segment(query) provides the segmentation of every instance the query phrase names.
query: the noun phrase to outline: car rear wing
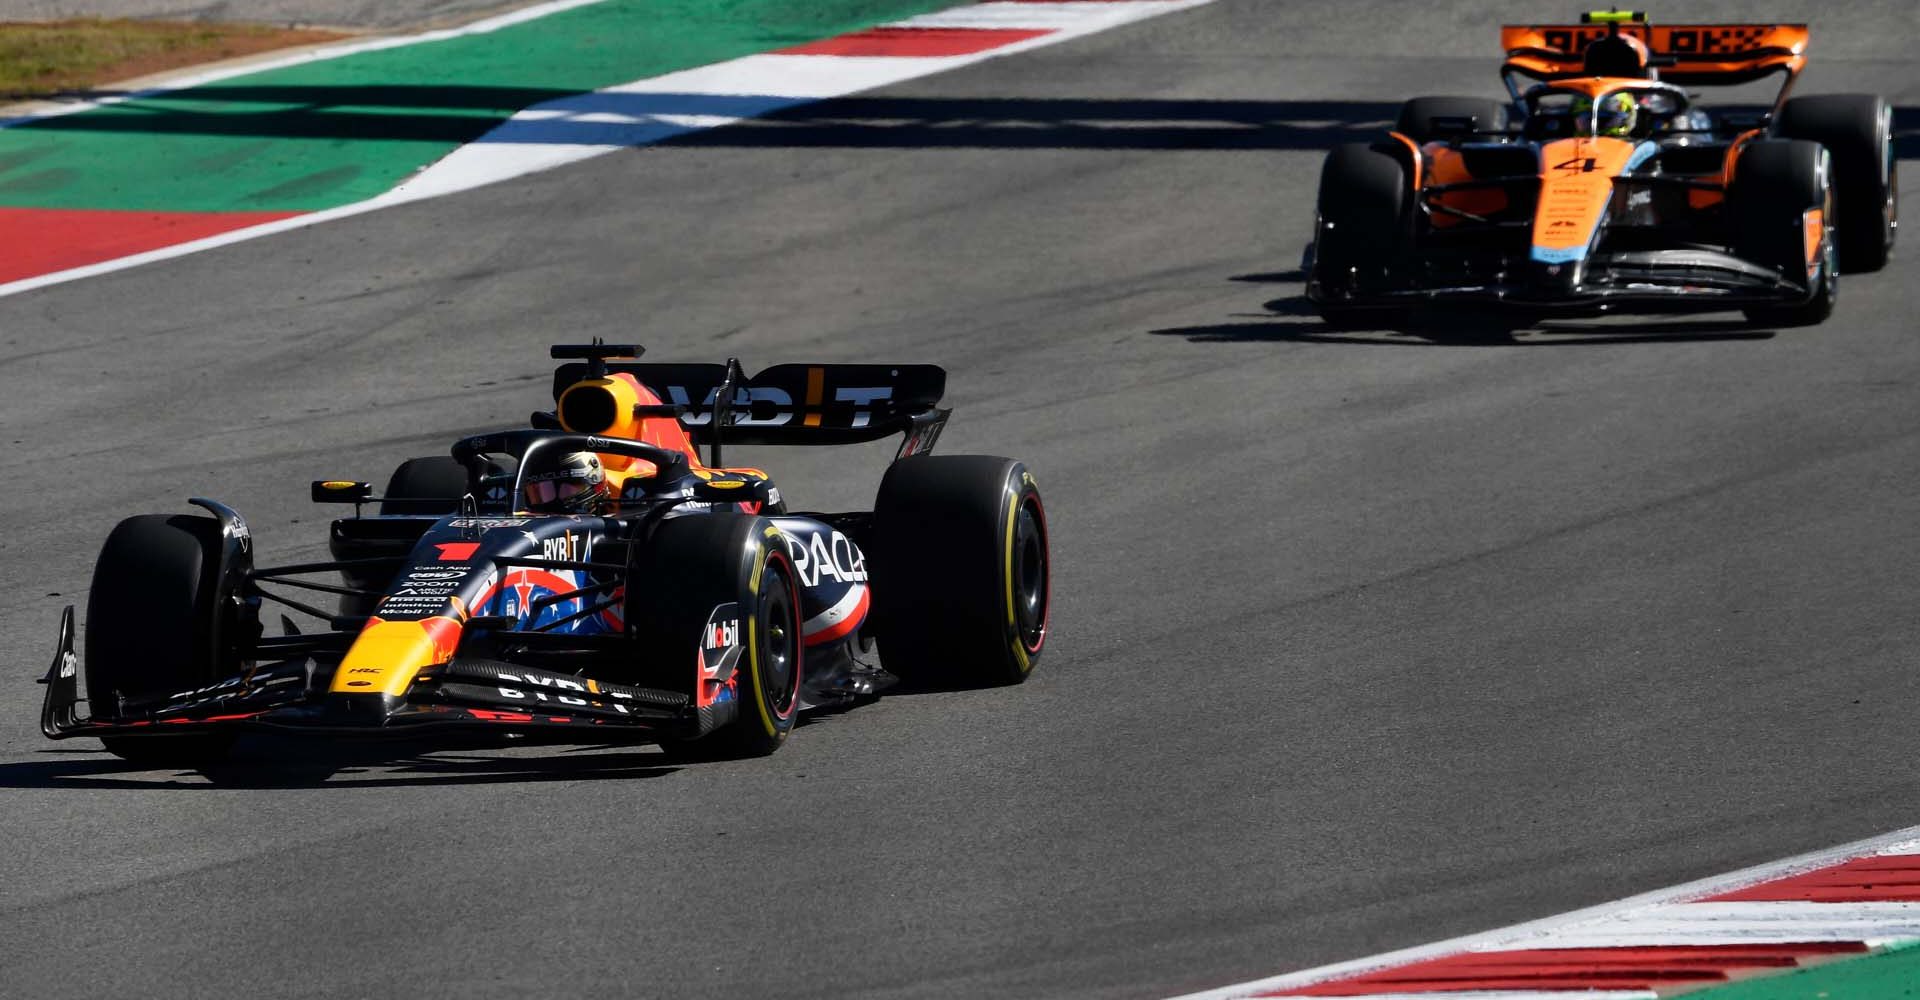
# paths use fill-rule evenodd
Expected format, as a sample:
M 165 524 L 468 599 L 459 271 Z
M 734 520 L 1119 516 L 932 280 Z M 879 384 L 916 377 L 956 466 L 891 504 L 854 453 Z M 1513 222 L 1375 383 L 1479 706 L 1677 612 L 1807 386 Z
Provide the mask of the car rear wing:
M 1502 70 L 1503 79 L 1514 73 L 1537 80 L 1551 80 L 1584 75 L 1584 52 L 1589 44 L 1614 32 L 1640 39 L 1646 45 L 1661 80 L 1680 85 L 1734 85 L 1784 72 L 1788 85 L 1805 66 L 1809 29 L 1804 23 L 1739 23 L 1652 25 L 1641 20 L 1610 23 L 1597 17 L 1593 22 L 1570 25 L 1504 25 L 1500 36 L 1507 58 Z
M 898 434 L 905 435 L 898 457 L 929 452 L 952 410 L 938 407 L 945 390 L 946 371 L 933 365 L 829 364 L 780 364 L 746 377 L 737 358 L 724 363 L 652 363 L 609 357 L 561 365 L 555 372 L 553 387 L 557 405 L 570 388 L 584 380 L 626 374 L 635 379 L 661 401 L 657 406 L 641 406 L 635 416 L 674 416 L 694 442 L 715 449 L 712 464 L 718 465 L 720 443 L 754 445 L 834 445 L 870 442 Z

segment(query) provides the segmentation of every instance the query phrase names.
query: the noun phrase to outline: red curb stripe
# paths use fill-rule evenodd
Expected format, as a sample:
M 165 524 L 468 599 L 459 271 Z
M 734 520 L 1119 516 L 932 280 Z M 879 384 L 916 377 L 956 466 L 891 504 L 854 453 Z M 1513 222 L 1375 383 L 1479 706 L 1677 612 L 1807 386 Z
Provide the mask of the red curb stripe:
M 969 55 L 1054 33 L 1049 29 L 921 28 L 879 27 L 780 50 L 774 54 L 868 57 L 936 57 Z
M 1874 902 L 1920 902 L 1920 855 L 1865 856 L 1848 862 L 1710 897 L 1705 902 L 1803 901 L 1837 903 Z
M 1580 990 L 1625 989 L 1637 990 L 1726 982 L 1742 970 L 1797 968 L 1801 958 L 1865 953 L 1866 945 L 1856 942 L 1816 942 L 1778 945 L 1739 945 L 1655 946 L 1599 949 L 1539 949 L 1455 954 L 1338 980 L 1254 995 L 1264 997 L 1303 996 L 1361 996 L 1377 993 L 1439 992 L 1471 990 Z
M 298 212 L 228 212 L 222 213 L 36 209 L 0 207 L 0 284 L 109 261 L 302 214 Z

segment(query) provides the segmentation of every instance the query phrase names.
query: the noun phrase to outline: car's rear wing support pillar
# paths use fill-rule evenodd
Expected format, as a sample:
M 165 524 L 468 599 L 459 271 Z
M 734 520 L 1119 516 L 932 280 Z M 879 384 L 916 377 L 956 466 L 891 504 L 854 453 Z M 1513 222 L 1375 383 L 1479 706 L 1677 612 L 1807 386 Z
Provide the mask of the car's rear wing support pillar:
M 896 462 L 906 457 L 931 453 L 953 410 L 949 408 L 938 408 L 915 413 L 910 418 L 901 443 L 894 458 Z

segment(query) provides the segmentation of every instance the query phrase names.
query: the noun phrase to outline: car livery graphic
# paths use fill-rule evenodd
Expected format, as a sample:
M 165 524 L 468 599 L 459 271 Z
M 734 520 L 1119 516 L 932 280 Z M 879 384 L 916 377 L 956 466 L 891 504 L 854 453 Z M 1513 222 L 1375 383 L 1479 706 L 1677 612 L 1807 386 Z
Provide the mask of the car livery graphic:
M 215 761 L 245 729 L 382 736 L 481 730 L 566 742 L 655 741 L 678 760 L 757 756 L 779 748 L 804 709 L 853 704 L 904 678 L 929 686 L 974 686 L 1023 682 L 1041 655 L 1049 627 L 1050 577 L 1045 509 L 1031 473 L 1011 458 L 929 455 L 951 411 L 938 407 L 946 373 L 931 365 L 780 365 L 748 378 L 735 359 L 723 364 L 643 364 L 637 345 L 555 346 L 554 410 L 534 413 L 530 427 L 464 437 L 445 454 L 403 462 L 379 497 L 367 481 L 315 481 L 312 499 L 356 508 L 329 525 L 330 561 L 261 568 L 242 515 L 213 499 L 191 501 L 212 515 L 140 515 L 120 522 L 100 552 L 88 606 L 84 658 L 76 655 L 74 608 L 65 609 L 41 717 L 47 737 L 97 736 L 122 758 L 159 764 Z M 904 435 L 870 511 L 795 512 L 765 471 L 724 465 L 723 444 L 806 445 L 872 441 Z M 281 635 L 266 635 L 265 605 L 325 623 L 308 631 L 281 613 Z M 535 494 L 574 497 L 563 508 L 534 501 Z M 337 610 L 312 604 L 316 594 L 338 598 Z
M 1502 78 L 1511 100 L 1424 96 L 1407 101 L 1386 140 L 1337 146 L 1323 163 L 1306 293 L 1332 325 L 1379 326 L 1425 303 L 1479 303 L 1552 314 L 1741 309 L 1752 322 L 1777 326 L 1814 325 L 1832 313 L 1840 272 L 1881 269 L 1897 235 L 1897 185 L 1891 109 L 1885 98 L 1861 93 L 1788 97 L 1806 61 L 1807 27 L 1799 24 L 1651 25 L 1639 11 L 1585 14 L 1580 25 L 1504 26 Z M 1777 77 L 1781 83 L 1770 107 L 1758 112 L 1701 108 L 1687 87 L 1745 84 Z

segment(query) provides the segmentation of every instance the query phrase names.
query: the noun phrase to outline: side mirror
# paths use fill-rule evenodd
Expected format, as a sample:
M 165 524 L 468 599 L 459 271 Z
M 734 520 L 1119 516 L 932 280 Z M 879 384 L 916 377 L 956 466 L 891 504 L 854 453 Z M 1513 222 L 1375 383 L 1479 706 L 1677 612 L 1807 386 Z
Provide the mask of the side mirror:
M 314 481 L 311 486 L 311 501 L 317 503 L 345 503 L 360 504 L 373 499 L 373 488 L 371 483 L 354 481 Z

